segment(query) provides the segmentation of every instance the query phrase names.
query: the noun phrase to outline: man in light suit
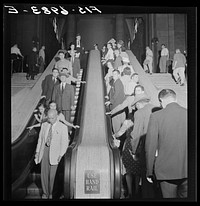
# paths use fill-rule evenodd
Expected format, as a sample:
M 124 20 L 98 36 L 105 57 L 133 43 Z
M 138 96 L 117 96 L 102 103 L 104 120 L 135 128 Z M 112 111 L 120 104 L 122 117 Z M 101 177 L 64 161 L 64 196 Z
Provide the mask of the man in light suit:
M 163 198 L 187 198 L 187 178 L 188 176 L 187 165 L 187 110 L 178 104 L 177 105 L 176 94 L 173 90 L 169 89 L 162 89 L 159 94 L 158 97 L 162 105 L 163 109 L 155 112 L 151 114 L 147 131 L 145 146 L 146 153 L 147 173 L 147 179 L 152 183 L 151 176 L 155 173 L 156 178 L 160 184 Z
M 56 171 L 57 171 L 57 167 L 62 157 L 65 153 L 67 149 L 69 141 L 67 137 L 68 137 L 68 130 L 67 126 L 60 122 L 59 121 L 57 117 L 58 116 L 57 111 L 57 110 L 50 109 L 48 112 L 48 122 L 46 122 L 42 124 L 36 149 L 35 160 L 36 164 L 40 163 L 41 161 L 41 180 L 42 188 L 43 192 L 42 199 L 52 199 L 52 194 L 55 177 Z
M 45 97 L 46 99 L 46 104 L 47 106 L 52 99 L 52 97 L 53 89 L 55 85 L 59 85 L 60 83 L 60 79 L 58 78 L 59 72 L 57 68 L 53 68 L 52 70 L 52 74 L 47 75 L 43 81 L 42 84 L 42 91 L 41 98 Z
M 169 72 L 167 70 L 167 62 L 169 59 L 169 51 L 166 47 L 165 44 L 162 44 L 161 47 L 161 54 L 159 64 L 160 69 L 160 73 L 165 73 Z

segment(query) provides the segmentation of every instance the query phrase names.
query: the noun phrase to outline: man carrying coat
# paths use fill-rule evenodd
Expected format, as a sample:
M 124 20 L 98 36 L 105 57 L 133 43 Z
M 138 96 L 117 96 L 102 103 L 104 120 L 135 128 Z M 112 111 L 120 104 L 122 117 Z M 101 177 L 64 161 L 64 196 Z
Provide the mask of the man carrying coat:
M 57 117 L 58 116 L 57 111 L 58 110 L 50 109 L 48 112 L 48 122 L 46 122 L 42 124 L 36 149 L 35 160 L 36 164 L 40 163 L 41 161 L 41 180 L 42 188 L 43 192 L 42 199 L 52 199 L 53 186 L 58 165 L 62 157 L 65 153 L 67 149 L 69 141 L 67 137 L 68 135 L 68 130 L 67 126 L 60 122 Z
M 187 180 L 188 176 L 187 165 L 188 167 L 187 160 L 187 110 L 178 104 L 177 105 L 176 94 L 173 90 L 169 89 L 164 89 L 160 91 L 158 97 L 163 108 L 162 110 L 155 112 L 151 114 L 147 131 L 145 146 L 146 155 L 147 179 L 151 182 L 151 178 L 154 173 L 156 178 L 160 185 L 161 189 L 163 198 L 187 198 Z

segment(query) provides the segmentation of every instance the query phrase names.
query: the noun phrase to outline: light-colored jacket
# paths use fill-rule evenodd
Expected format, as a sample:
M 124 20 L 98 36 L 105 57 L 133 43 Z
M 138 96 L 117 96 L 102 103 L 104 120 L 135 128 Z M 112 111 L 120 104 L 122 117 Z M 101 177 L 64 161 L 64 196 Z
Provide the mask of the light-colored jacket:
M 67 149 L 69 143 L 68 136 L 68 127 L 62 123 L 58 121 L 53 125 L 53 131 L 51 143 L 50 148 L 49 156 L 50 164 L 53 165 L 57 165 L 58 163 L 58 157 L 60 156 L 62 157 L 65 153 Z M 50 123 L 46 122 L 42 124 L 36 149 L 36 152 L 38 152 L 38 158 L 37 163 L 40 163 L 42 159 L 44 152 L 45 144 L 47 140 L 48 132 L 50 127 Z

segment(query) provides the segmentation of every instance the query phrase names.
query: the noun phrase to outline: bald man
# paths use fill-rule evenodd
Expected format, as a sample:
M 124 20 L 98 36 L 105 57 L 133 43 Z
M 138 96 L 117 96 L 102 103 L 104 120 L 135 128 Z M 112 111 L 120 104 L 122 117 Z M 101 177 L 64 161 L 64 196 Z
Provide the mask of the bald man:
M 69 141 L 67 137 L 68 137 L 68 130 L 67 126 L 60 122 L 59 121 L 57 117 L 58 117 L 57 110 L 51 109 L 48 112 L 48 121 L 42 124 L 41 129 L 39 135 L 38 143 L 36 149 L 35 160 L 36 164 L 40 163 L 41 161 L 41 180 L 42 188 L 43 192 L 42 199 L 52 199 L 52 194 L 55 176 L 57 169 L 57 167 L 62 157 L 65 153 L 67 149 Z

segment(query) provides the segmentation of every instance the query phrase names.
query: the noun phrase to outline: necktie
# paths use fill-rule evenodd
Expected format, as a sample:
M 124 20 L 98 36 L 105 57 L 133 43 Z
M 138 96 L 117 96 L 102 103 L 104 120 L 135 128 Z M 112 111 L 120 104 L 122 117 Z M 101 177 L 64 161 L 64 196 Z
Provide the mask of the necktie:
M 47 138 L 46 146 L 48 146 L 49 147 L 51 143 L 52 135 L 52 125 L 51 123 L 49 130 Z
M 57 78 L 53 77 L 53 82 L 56 83 L 56 79 Z
M 63 92 L 65 88 L 65 87 L 64 83 L 61 83 L 61 88 L 62 94 Z

